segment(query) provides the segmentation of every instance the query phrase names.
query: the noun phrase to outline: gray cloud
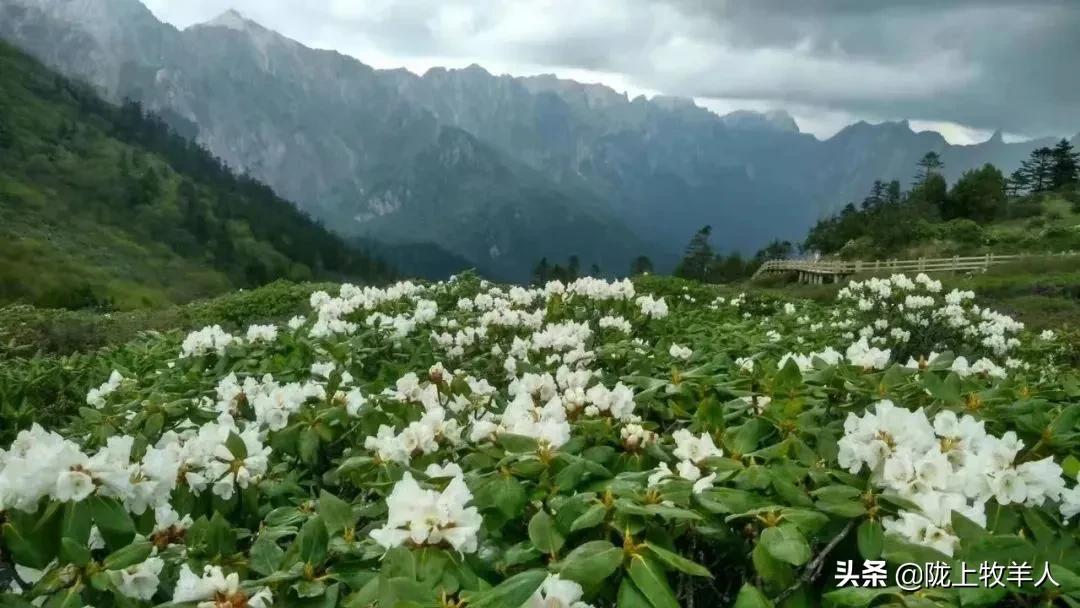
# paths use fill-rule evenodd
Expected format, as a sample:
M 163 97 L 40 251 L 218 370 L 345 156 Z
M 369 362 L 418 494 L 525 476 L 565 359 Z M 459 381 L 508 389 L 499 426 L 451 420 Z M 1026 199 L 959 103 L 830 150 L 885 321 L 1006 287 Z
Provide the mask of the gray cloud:
M 1066 135 L 1080 131 L 1080 84 L 1075 63 L 1080 60 L 1080 2 L 1069 0 L 891 0 L 483 0 L 187 0 L 143 0 L 160 16 L 181 26 L 208 18 L 230 6 L 304 43 L 341 50 L 382 68 L 398 64 L 417 69 L 440 63 L 459 66 L 471 62 L 514 73 L 546 71 L 600 80 L 613 86 L 714 100 L 713 106 L 788 107 L 811 124 L 825 116 L 851 116 L 873 120 L 905 118 L 932 123 L 952 123 L 976 130 L 1000 129 L 1021 135 Z

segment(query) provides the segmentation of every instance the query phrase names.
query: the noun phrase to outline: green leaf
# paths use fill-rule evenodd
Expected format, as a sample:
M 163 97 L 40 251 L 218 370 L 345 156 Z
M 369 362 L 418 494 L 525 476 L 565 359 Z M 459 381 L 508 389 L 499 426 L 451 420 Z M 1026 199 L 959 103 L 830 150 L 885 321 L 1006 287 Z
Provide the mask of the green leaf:
M 711 578 L 711 573 L 704 567 L 673 552 L 649 542 L 645 542 L 644 544 L 652 554 L 667 566 L 687 574 L 698 576 Z
M 1064 475 L 1069 478 L 1074 479 L 1080 476 L 1080 459 L 1072 455 L 1070 455 L 1062 460 L 1061 465 Z
M 226 446 L 236 460 L 241 460 L 246 459 L 248 455 L 246 445 L 241 437 L 235 432 L 230 432 L 228 437 L 226 440 Z
M 301 580 L 292 585 L 292 588 L 296 593 L 299 598 L 309 598 L 321 596 L 326 591 L 326 585 L 322 581 L 316 580 Z
M 92 516 L 89 505 L 85 500 L 80 502 L 70 502 L 65 504 L 61 535 L 84 545 L 88 543 L 90 532 L 92 525 Z
M 136 564 L 143 563 L 151 554 L 154 546 L 148 541 L 143 541 L 129 545 L 112 553 L 103 560 L 103 566 L 108 570 L 120 570 Z
M 507 452 L 518 453 L 529 453 L 536 452 L 539 446 L 537 439 L 527 436 L 505 433 L 498 436 L 498 442 Z
M 792 565 L 798 566 L 806 563 L 811 557 L 810 547 L 802 534 L 795 525 L 788 524 L 767 528 L 762 533 L 758 543 L 774 558 Z
M 600 502 L 591 506 L 582 514 L 575 519 L 571 526 L 571 531 L 576 531 L 593 527 L 603 522 L 607 514 L 607 507 Z
M 374 459 L 369 456 L 351 456 L 340 464 L 337 469 L 337 473 L 344 473 L 363 470 L 371 467 L 374 463 Z
M 152 440 L 156 440 L 161 433 L 166 418 L 162 412 L 156 412 L 148 417 L 143 429 L 145 435 Z
M 271 511 L 266 515 L 265 520 L 266 526 L 271 527 L 292 526 L 305 520 L 305 514 L 295 507 L 280 507 Z
M 35 605 L 17 595 L 10 593 L 0 593 L 0 606 L 4 606 L 6 608 L 37 608 Z
M 734 608 L 773 608 L 774 604 L 766 597 L 764 593 L 754 586 L 749 583 L 744 583 L 740 590 L 735 602 Z
M 314 464 L 318 460 L 320 439 L 318 433 L 314 428 L 308 427 L 301 431 L 299 437 L 299 454 L 302 462 L 306 464 Z
M 565 539 L 555 526 L 555 522 L 550 515 L 543 511 L 539 511 L 533 516 L 528 525 L 528 531 L 529 537 L 533 544 L 541 551 L 553 555 L 557 553 L 564 543 Z
M 824 594 L 825 606 L 832 606 L 846 608 L 860 608 L 868 606 L 878 598 L 889 595 L 902 595 L 900 589 L 894 587 L 872 588 L 845 587 L 840 589 Z
M 405 578 L 391 578 L 379 577 L 379 597 L 378 606 L 392 606 L 401 608 L 418 606 L 433 605 L 436 598 L 434 589 L 417 581 Z
M 524 486 L 519 480 L 511 476 L 497 475 L 481 486 L 476 496 L 477 504 L 487 507 L 493 507 L 508 519 L 519 517 L 528 500 Z
M 629 578 L 624 578 L 620 586 L 618 593 L 616 606 L 619 608 L 652 608 L 652 604 L 634 584 Z
M 757 508 L 766 506 L 770 503 L 762 497 L 752 492 L 731 488 L 714 488 L 695 496 L 695 500 L 706 509 L 714 513 L 724 514 L 731 513 L 742 513 Z
M 42 553 L 40 546 L 26 539 L 10 522 L 2 527 L 2 538 L 7 549 L 13 557 L 15 562 L 21 565 L 37 569 L 43 569 L 49 562 L 49 558 Z
M 989 535 L 975 540 L 962 548 L 961 556 L 969 563 L 978 563 L 982 562 L 1007 564 L 1014 561 L 1018 563 L 1026 562 L 1034 563 L 1037 551 L 1033 545 L 1025 539 L 1015 535 Z
M 119 501 L 112 498 L 107 498 L 96 495 L 87 500 L 95 523 L 109 548 L 118 548 L 127 546 L 134 537 L 135 533 L 134 523 L 130 516 Z
M 678 602 L 670 586 L 663 570 L 657 562 L 640 554 L 632 556 L 630 561 L 629 574 L 635 585 L 649 601 L 654 608 L 679 608 Z
M 563 578 L 573 580 L 586 587 L 597 584 L 612 574 L 622 564 L 624 556 L 623 550 L 607 541 L 596 540 L 585 543 L 572 550 L 558 566 L 559 572 Z
M 329 541 L 329 537 L 326 526 L 321 517 L 317 515 L 307 521 L 301 529 L 295 541 L 299 547 L 299 555 L 302 561 L 308 564 L 317 565 L 321 564 L 326 558 Z
M 468 604 L 472 608 L 518 608 L 525 604 L 540 587 L 548 575 L 547 570 L 535 569 L 523 572 L 513 576 L 491 589 L 472 596 Z
M 61 541 L 60 555 L 62 562 L 74 564 L 75 566 L 82 567 L 86 566 L 92 559 L 91 553 L 88 547 L 84 544 L 70 538 L 64 537 Z
M 381 573 L 384 577 L 391 578 L 404 578 L 415 579 L 417 575 L 417 569 L 415 555 L 407 546 L 400 546 L 388 550 L 384 556 L 381 563 Z
M 267 576 L 277 571 L 281 563 L 284 556 L 284 551 L 275 541 L 271 535 L 263 533 L 258 538 L 253 544 L 250 551 L 250 555 L 249 564 L 252 570 L 261 575 Z
M 879 521 L 866 519 L 860 524 L 857 531 L 857 543 L 861 556 L 865 559 L 879 559 L 883 548 L 884 534 L 882 526 Z
M 529 541 L 523 541 L 510 547 L 504 552 L 503 561 L 507 567 L 514 566 L 528 563 L 538 559 L 543 554 L 538 550 Z
M 866 509 L 860 498 L 860 491 L 856 488 L 844 485 L 831 485 L 816 490 L 812 493 L 817 500 L 816 507 L 820 510 L 840 517 L 851 518 L 858 517 L 866 513 Z
M 334 534 L 348 528 L 352 528 L 356 522 L 354 518 L 351 505 L 332 494 L 323 490 L 320 495 L 318 507 L 318 513 L 322 518 L 325 523 L 329 533 Z
M 207 530 L 207 550 L 211 555 L 218 556 L 225 556 L 230 555 L 236 551 L 236 534 L 232 527 L 231 523 L 219 512 L 215 512 L 209 523 Z

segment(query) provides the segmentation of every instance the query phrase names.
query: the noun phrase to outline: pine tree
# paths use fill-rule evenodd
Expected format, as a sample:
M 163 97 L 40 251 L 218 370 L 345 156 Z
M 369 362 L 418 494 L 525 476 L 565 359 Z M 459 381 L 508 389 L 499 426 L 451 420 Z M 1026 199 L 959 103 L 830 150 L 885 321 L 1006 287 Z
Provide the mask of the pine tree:
M 921 184 L 925 184 L 931 175 L 940 174 L 941 170 L 944 166 L 939 154 L 931 150 L 925 154 L 917 164 L 918 169 L 916 176 L 916 183 Z
M 1023 167 L 1028 176 L 1031 191 L 1035 193 L 1044 192 L 1052 187 L 1054 174 L 1054 151 L 1048 147 L 1042 147 L 1032 151 L 1029 161 L 1023 162 Z
M 568 260 L 568 264 L 566 270 L 566 279 L 564 280 L 571 281 L 575 280 L 579 277 L 580 267 L 580 261 L 578 255 L 571 255 Z
M 897 180 L 892 180 L 888 185 L 886 193 L 886 199 L 889 204 L 898 204 L 901 200 L 902 196 L 900 182 Z
M 1052 150 L 1051 187 L 1057 189 L 1076 184 L 1080 179 L 1080 154 L 1076 153 L 1069 141 L 1063 138 Z
M 1027 171 L 1022 167 L 1014 171 L 1007 180 L 1006 191 L 1009 196 L 1019 196 L 1027 192 L 1030 185 L 1030 177 Z
M 551 275 L 551 270 L 547 258 L 543 256 L 533 271 L 534 284 L 543 285 L 547 283 Z
M 630 271 L 630 276 L 636 276 L 651 273 L 653 270 L 653 264 L 650 258 L 644 255 L 639 255 L 632 261 Z
M 679 277 L 701 281 L 706 281 L 715 257 L 714 253 L 709 242 L 711 231 L 711 226 L 706 225 L 697 232 L 692 238 L 686 249 L 684 257 L 680 262 L 675 271 L 675 275 Z
M 867 198 L 863 201 L 862 206 L 863 210 L 872 209 L 884 203 L 887 190 L 885 183 L 881 180 L 875 180 L 872 186 L 871 191 Z

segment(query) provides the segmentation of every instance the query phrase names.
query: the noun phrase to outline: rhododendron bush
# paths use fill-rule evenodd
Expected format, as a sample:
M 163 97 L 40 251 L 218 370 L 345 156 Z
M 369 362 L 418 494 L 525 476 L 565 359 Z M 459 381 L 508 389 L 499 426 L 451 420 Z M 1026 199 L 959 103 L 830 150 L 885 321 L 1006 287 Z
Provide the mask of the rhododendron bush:
M 61 429 L 27 428 L 0 453 L 1 562 L 14 576 L 0 606 L 184 606 L 204 608 L 458 606 L 540 608 L 817 605 L 1032 605 L 1057 602 L 1080 606 L 1080 549 L 1077 545 L 1080 393 L 1076 372 L 1057 362 L 1061 348 L 1053 334 L 1031 335 L 1022 325 L 927 277 L 878 279 L 847 286 L 832 307 L 743 295 L 732 298 L 669 280 L 552 282 L 541 288 L 501 287 L 466 274 L 444 283 L 342 288 L 312 295 L 309 308 L 280 325 L 257 325 L 236 334 L 214 325 L 181 337 L 160 336 L 169 349 L 153 369 L 119 369 L 88 388 L 85 407 Z M 832 568 L 838 560 L 902 562 L 1029 562 L 1036 573 L 1048 570 L 1058 585 L 947 588 L 907 593 L 896 587 L 836 589 Z

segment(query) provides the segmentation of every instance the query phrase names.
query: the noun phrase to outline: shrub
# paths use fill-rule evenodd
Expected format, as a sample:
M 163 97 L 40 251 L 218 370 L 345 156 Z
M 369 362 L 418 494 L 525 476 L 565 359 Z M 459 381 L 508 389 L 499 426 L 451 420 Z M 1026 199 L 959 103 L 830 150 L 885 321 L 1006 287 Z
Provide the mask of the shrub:
M 586 279 L 534 289 L 495 286 L 466 275 L 455 282 L 318 292 L 286 322 L 234 332 L 213 325 L 186 335 L 154 336 L 104 357 L 79 414 L 50 431 L 34 426 L 0 457 L 0 510 L 4 511 L 3 556 L 18 565 L 13 591 L 0 596 L 2 605 L 151 606 L 170 601 L 208 606 L 576 606 L 768 605 L 792 598 L 806 604 L 850 604 L 857 595 L 818 575 L 820 565 L 856 560 L 1029 563 L 1035 573 L 1051 572 L 1067 584 L 1048 588 L 1025 585 L 985 594 L 952 588 L 935 590 L 935 603 L 958 606 L 1025 605 L 1076 594 L 1070 569 L 1080 558 L 1074 517 L 1080 510 L 1075 457 L 1080 416 L 1075 371 L 1061 364 L 1062 336 L 1014 332 L 1002 317 L 973 308 L 965 296 L 941 296 L 931 280 L 898 278 L 849 286 L 833 307 L 723 292 L 691 283 L 649 278 L 636 284 Z M 849 343 L 840 334 L 888 313 L 890 322 Z M 924 592 L 889 589 L 890 597 L 907 605 L 924 601 Z M 915 351 L 916 342 L 948 346 L 952 353 Z
M 969 246 L 974 246 L 982 244 L 985 240 L 985 235 L 981 226 L 972 220 L 966 219 L 954 219 L 938 225 L 938 238 L 947 241 Z

